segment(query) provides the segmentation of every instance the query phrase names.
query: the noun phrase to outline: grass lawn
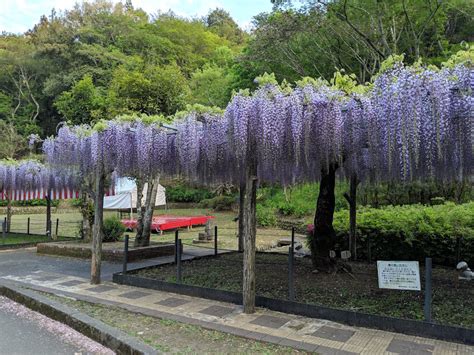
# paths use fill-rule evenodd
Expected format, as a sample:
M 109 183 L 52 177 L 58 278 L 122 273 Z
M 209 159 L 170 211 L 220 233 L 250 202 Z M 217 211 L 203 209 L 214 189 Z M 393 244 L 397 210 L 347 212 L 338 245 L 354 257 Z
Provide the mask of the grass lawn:
M 305 353 L 290 348 L 246 339 L 225 333 L 209 330 L 196 326 L 163 319 L 159 319 L 134 313 L 115 307 L 99 305 L 56 296 L 49 294 L 44 295 L 69 306 L 141 340 L 158 350 L 166 353 L 207 354 L 283 354 L 298 354 Z
M 237 249 L 238 244 L 237 235 L 237 222 L 233 222 L 237 214 L 232 212 L 216 212 L 206 209 L 195 208 L 197 209 L 160 209 L 155 211 L 155 216 L 162 214 L 181 216 L 206 215 L 211 215 L 215 217 L 211 225 L 218 225 L 218 234 L 219 248 L 233 250 Z M 45 214 L 14 214 L 12 218 L 11 232 L 26 233 L 27 229 L 27 221 L 30 217 L 30 232 L 36 234 L 41 234 L 45 233 Z M 81 220 L 81 216 L 79 212 L 67 213 L 52 213 L 53 234 L 55 233 L 56 219 L 59 219 L 59 225 L 58 232 L 59 236 L 76 237 L 78 234 L 78 227 Z M 274 228 L 270 229 L 262 228 L 257 229 L 257 250 L 265 250 L 276 246 L 278 239 L 290 236 L 290 232 L 283 230 Z M 204 227 L 196 227 L 191 230 L 181 229 L 180 234 L 183 244 L 191 245 L 193 240 L 198 238 L 198 233 L 204 231 Z M 152 241 L 162 242 L 165 241 L 174 242 L 174 231 L 167 231 L 162 235 L 156 234 L 152 234 Z M 105 212 L 105 218 L 112 216 L 116 216 L 117 212 Z M 213 248 L 213 243 L 207 244 L 199 244 L 199 246 Z M 134 236 L 133 232 L 127 233 L 132 237 Z
M 314 304 L 368 313 L 411 319 L 423 319 L 423 307 L 424 293 L 415 291 L 382 290 L 378 288 L 376 266 L 363 263 L 352 263 L 353 275 L 345 273 L 330 274 L 324 273 L 312 273 L 311 259 L 298 257 L 295 261 L 295 281 L 296 297 L 298 302 Z M 471 304 L 474 297 L 474 284 L 462 281 L 456 289 L 456 270 L 436 267 L 433 270 L 433 318 L 436 322 L 474 328 L 474 309 Z M 217 258 L 205 258 L 183 262 L 183 283 L 192 285 L 241 292 L 242 288 L 242 254 L 222 254 Z M 258 295 L 282 299 L 288 299 L 287 256 L 260 252 L 257 256 L 256 274 L 257 278 L 256 286 Z M 137 274 L 144 277 L 174 282 L 176 273 L 175 267 L 171 265 L 141 271 Z M 420 273 L 424 276 L 424 271 L 421 267 Z M 422 275 L 422 286 L 424 281 Z

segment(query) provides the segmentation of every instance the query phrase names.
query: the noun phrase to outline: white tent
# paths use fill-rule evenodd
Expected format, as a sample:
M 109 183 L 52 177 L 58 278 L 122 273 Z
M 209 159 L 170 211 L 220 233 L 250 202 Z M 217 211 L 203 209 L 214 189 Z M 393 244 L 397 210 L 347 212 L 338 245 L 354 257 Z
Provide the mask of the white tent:
M 136 208 L 137 200 L 138 196 L 136 183 L 132 180 L 127 178 L 119 178 L 115 186 L 115 190 L 116 194 L 113 196 L 108 196 L 104 197 L 104 209 L 109 210 L 131 210 Z M 156 199 L 155 204 L 157 206 L 161 206 L 166 205 L 166 189 L 161 185 L 159 185 Z M 143 197 L 142 200 L 142 204 L 145 204 L 146 198 L 147 184 L 145 184 Z

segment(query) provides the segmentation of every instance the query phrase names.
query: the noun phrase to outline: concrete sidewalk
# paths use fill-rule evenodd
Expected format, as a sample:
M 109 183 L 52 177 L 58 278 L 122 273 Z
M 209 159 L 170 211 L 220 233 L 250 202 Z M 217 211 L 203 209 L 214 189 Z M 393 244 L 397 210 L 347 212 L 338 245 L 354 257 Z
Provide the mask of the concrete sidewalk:
M 253 315 L 244 314 L 240 306 L 198 298 L 152 290 L 132 287 L 106 282 L 99 286 L 90 285 L 88 279 L 39 271 L 25 276 L 4 276 L 3 279 L 13 281 L 34 289 L 72 297 L 80 300 L 115 306 L 154 317 L 179 321 L 252 339 L 264 341 L 320 354 L 474 354 L 474 347 L 460 344 L 377 330 L 348 326 L 325 320 L 310 318 L 260 309 Z

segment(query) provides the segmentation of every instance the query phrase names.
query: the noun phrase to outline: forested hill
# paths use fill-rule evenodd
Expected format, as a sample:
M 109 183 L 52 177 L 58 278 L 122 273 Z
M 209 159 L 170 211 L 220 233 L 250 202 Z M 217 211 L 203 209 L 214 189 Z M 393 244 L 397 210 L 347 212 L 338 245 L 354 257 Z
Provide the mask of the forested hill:
M 458 50 L 468 48 L 474 39 L 474 2 L 470 0 L 348 0 L 316 1 L 262 0 L 274 3 L 273 11 L 266 14 L 255 14 L 254 27 L 250 33 L 243 31 L 226 11 L 220 9 L 212 10 L 204 18 L 188 19 L 169 13 L 148 14 L 134 6 L 130 0 L 115 4 L 102 0 L 90 0 L 62 13 L 44 9 L 45 14 L 27 33 L 20 35 L 0 34 L 0 158 L 19 158 L 27 153 L 27 136 L 34 134 L 44 137 L 55 133 L 58 123 L 65 121 L 75 124 L 85 124 L 126 114 L 170 115 L 193 104 L 225 108 L 234 90 L 254 87 L 254 78 L 266 72 L 273 73 L 278 81 L 286 80 L 291 83 L 308 76 L 330 80 L 336 70 L 348 72 L 361 83 L 369 81 L 388 57 L 403 54 L 409 64 L 423 60 L 423 63 L 439 65 Z
M 67 120 L 75 124 L 88 123 L 99 118 L 109 118 L 120 114 L 137 113 L 171 115 L 188 104 L 196 103 L 213 106 L 225 106 L 230 97 L 234 80 L 232 70 L 235 56 L 240 53 L 248 35 L 238 27 L 229 14 L 222 10 L 215 10 L 203 19 L 183 19 L 171 13 L 151 15 L 133 7 L 129 1 L 126 5 L 98 1 L 74 6 L 71 10 L 42 17 L 39 23 L 24 35 L 1 34 L 0 41 L 0 115 L 2 126 L 12 123 L 14 127 L 0 127 L 5 134 L 8 130 L 10 144 L 18 140 L 14 131 L 24 137 L 34 132 L 42 136 L 54 133 L 59 121 Z

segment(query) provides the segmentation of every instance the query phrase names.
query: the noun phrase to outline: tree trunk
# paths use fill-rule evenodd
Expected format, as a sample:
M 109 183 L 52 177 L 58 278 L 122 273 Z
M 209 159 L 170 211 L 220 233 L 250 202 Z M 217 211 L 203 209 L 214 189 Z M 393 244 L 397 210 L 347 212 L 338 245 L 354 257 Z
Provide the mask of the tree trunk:
M 247 165 L 245 171 L 245 185 L 244 202 L 241 208 L 243 211 L 242 215 L 243 237 L 244 250 L 243 255 L 243 303 L 244 313 L 250 314 L 255 312 L 255 307 L 256 265 L 256 205 L 257 175 L 257 160 L 250 148 L 247 154 Z
M 238 231 L 238 251 L 243 253 L 244 247 L 243 237 L 244 233 L 244 219 L 243 215 L 244 211 L 243 205 L 244 207 L 245 199 L 246 183 L 244 178 L 241 178 L 239 192 L 239 210 Z
M 311 245 L 312 260 L 314 268 L 328 271 L 332 270 L 334 266 L 329 256 L 329 252 L 334 248 L 335 240 L 335 232 L 333 226 L 333 221 L 335 206 L 335 183 L 336 171 L 338 167 L 337 164 L 332 164 L 327 168 L 323 168 L 321 172 L 320 190 L 317 202 L 317 206 L 314 221 L 314 229 L 310 247 Z
M 100 284 L 101 280 L 101 262 L 103 230 L 103 210 L 104 192 L 105 178 L 104 173 L 101 167 L 97 167 L 98 171 L 96 173 L 95 190 L 94 222 L 93 231 L 92 250 L 91 273 L 91 284 Z
M 140 177 L 140 179 L 136 179 L 137 191 L 137 203 L 136 207 L 137 211 L 137 225 L 136 227 L 137 231 L 134 244 L 136 246 L 138 246 L 138 242 L 141 240 L 143 232 L 143 224 L 145 209 L 144 211 L 144 206 L 142 206 L 143 193 L 144 185 L 143 181 Z
M 45 197 L 47 205 L 46 212 L 46 233 L 48 237 L 50 237 L 52 236 L 52 232 L 51 211 L 51 200 L 50 195 L 48 195 Z
M 8 233 L 10 232 L 12 216 L 13 214 L 12 209 L 12 205 L 11 201 L 12 199 L 12 195 L 11 191 L 8 195 L 7 205 L 6 224 L 6 232 Z
M 349 230 L 349 249 L 351 253 L 353 260 L 357 260 L 356 224 L 356 217 L 357 209 L 356 211 L 357 203 L 357 186 L 359 182 L 356 174 L 353 174 L 350 179 L 349 194 L 345 193 L 344 196 L 349 204 L 350 229 Z
M 81 191 L 81 204 L 80 208 L 82 216 L 82 239 L 85 241 L 90 242 L 92 239 L 92 226 L 94 222 L 94 217 L 95 216 L 91 215 L 89 199 L 87 193 L 83 191 L 82 193 Z
M 146 204 L 145 207 L 145 213 L 143 219 L 143 229 L 142 234 L 139 240 L 136 240 L 135 244 L 138 246 L 148 246 L 150 243 L 151 228 L 153 216 L 159 184 L 159 177 L 155 177 L 157 178 L 151 179 L 148 183 Z

